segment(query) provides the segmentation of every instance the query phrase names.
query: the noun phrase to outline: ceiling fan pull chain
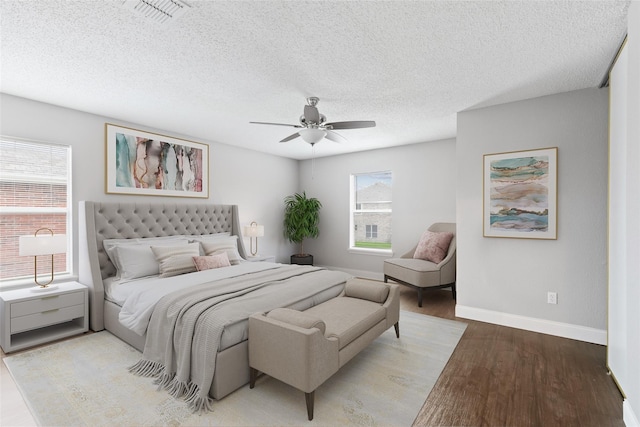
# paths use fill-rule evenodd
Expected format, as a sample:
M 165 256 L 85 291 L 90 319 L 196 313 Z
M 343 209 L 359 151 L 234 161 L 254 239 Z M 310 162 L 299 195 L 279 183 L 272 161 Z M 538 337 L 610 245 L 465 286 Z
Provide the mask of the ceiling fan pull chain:
M 315 144 L 311 144 L 312 146 L 312 180 L 314 180 L 315 168 Z

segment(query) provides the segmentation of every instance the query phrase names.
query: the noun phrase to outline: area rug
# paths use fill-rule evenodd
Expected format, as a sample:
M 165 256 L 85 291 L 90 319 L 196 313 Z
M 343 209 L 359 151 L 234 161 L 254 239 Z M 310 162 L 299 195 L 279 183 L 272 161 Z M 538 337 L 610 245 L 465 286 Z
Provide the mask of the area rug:
M 264 375 L 259 378 L 254 389 L 245 386 L 219 401 L 214 401 L 214 411 L 204 414 L 192 414 L 183 401 L 172 398 L 164 391 L 158 391 L 150 378 L 138 377 L 129 373 L 127 367 L 139 360 L 141 353 L 105 331 L 88 335 L 3 358 L 36 421 L 43 426 L 271 426 L 304 425 L 327 426 L 351 425 L 410 426 L 450 357 L 466 327 L 464 323 L 401 311 L 400 339 L 396 338 L 393 328 L 384 333 L 331 378 L 316 390 L 314 418 L 311 424 L 307 419 L 304 393 Z

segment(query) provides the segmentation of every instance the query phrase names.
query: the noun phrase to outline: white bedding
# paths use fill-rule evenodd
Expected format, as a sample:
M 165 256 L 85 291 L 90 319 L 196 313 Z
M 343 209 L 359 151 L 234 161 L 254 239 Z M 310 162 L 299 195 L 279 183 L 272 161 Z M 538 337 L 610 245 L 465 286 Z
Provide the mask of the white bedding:
M 122 307 L 119 316 L 119 320 L 124 326 L 142 336 L 146 331 L 155 305 L 162 297 L 174 291 L 208 282 L 271 269 L 278 268 L 280 264 L 265 262 L 254 263 L 246 262 L 238 265 L 227 267 L 162 278 L 156 276 L 129 281 L 123 283 L 111 280 L 105 280 L 105 290 L 109 299 Z

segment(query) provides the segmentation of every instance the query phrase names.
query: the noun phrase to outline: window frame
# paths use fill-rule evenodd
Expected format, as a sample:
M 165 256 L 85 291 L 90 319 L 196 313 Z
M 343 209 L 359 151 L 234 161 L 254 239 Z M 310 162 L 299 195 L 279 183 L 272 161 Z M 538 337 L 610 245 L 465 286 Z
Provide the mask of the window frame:
M 65 272 L 55 272 L 53 284 L 73 280 L 74 253 L 73 240 L 73 205 L 72 146 L 68 144 L 62 144 L 53 142 L 22 138 L 6 135 L 0 135 L 0 142 L 4 142 L 37 145 L 52 147 L 59 147 L 65 150 L 67 163 L 66 180 L 61 179 L 53 181 L 36 175 L 25 177 L 0 172 L 0 181 L 31 183 L 52 183 L 66 184 L 66 208 L 54 207 L 0 206 L 0 215 L 31 214 L 62 213 L 66 214 L 65 222 L 67 242 L 67 250 L 65 260 Z M 31 275 L 0 279 L 0 291 L 23 287 L 34 284 L 33 272 Z M 40 272 L 39 277 L 44 273 Z
M 358 176 L 363 176 L 382 173 L 389 173 L 393 183 L 393 174 L 391 170 L 382 170 L 380 171 L 353 173 L 350 174 L 349 189 L 349 232 L 348 253 L 375 255 L 387 257 L 393 255 L 392 242 L 391 243 L 391 247 L 387 249 L 376 248 L 356 247 L 355 244 L 355 213 L 392 213 L 394 209 L 357 209 L 356 202 L 356 180 Z M 361 206 L 361 203 L 357 204 Z

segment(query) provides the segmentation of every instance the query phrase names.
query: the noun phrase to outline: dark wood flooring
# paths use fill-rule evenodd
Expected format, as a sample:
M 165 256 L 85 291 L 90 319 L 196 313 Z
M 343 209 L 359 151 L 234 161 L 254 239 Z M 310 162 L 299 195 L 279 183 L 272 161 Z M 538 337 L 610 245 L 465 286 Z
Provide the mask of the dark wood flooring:
M 455 304 L 448 290 L 436 290 L 424 293 L 423 308 L 417 307 L 417 291 L 403 286 L 401 290 L 401 309 L 468 323 L 467 329 L 414 422 L 414 426 L 578 426 L 583 427 L 624 426 L 622 419 L 622 397 L 606 369 L 606 348 L 603 346 L 455 317 Z

